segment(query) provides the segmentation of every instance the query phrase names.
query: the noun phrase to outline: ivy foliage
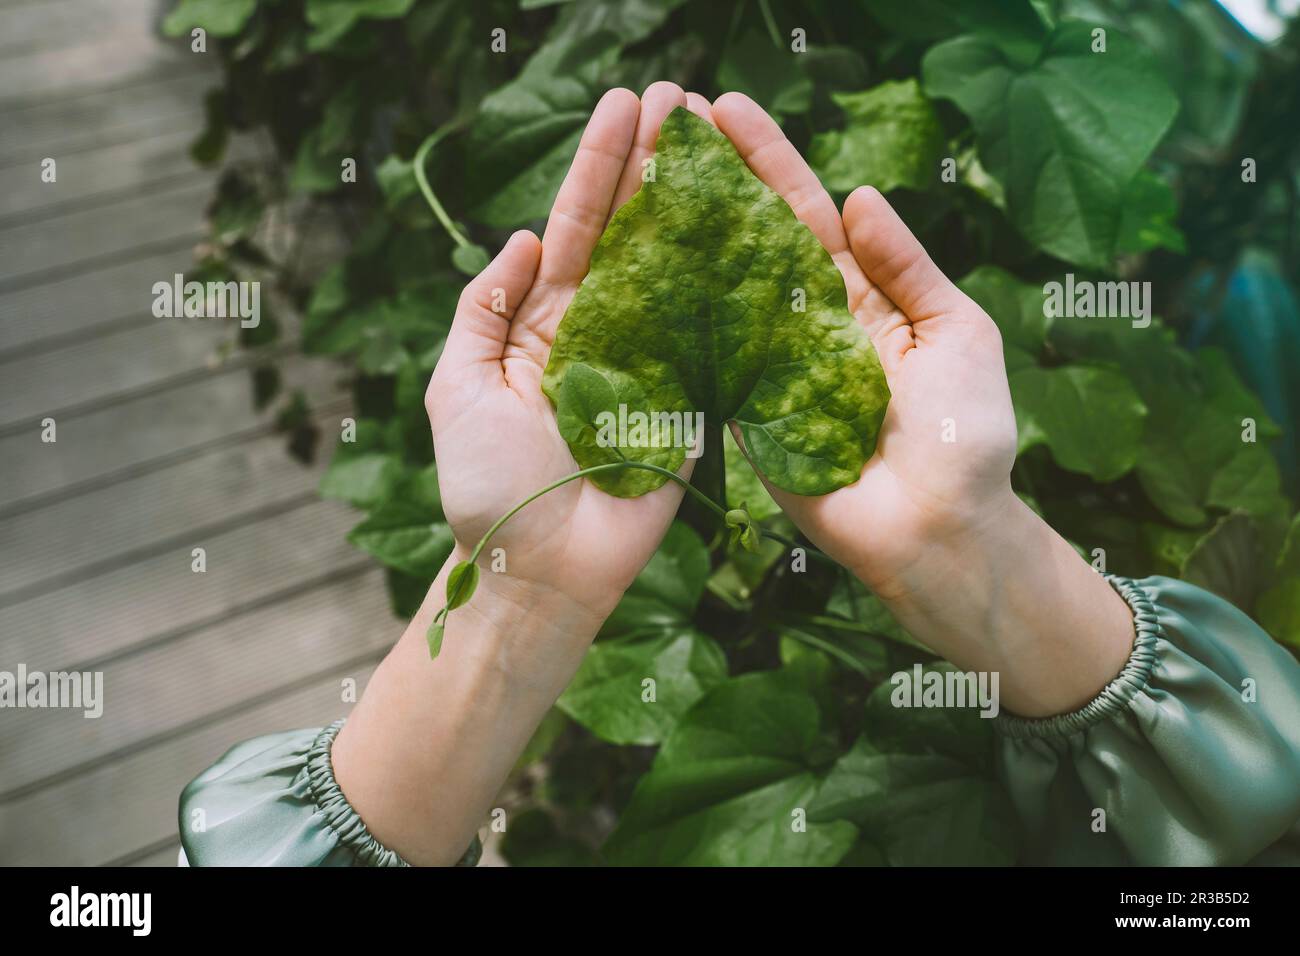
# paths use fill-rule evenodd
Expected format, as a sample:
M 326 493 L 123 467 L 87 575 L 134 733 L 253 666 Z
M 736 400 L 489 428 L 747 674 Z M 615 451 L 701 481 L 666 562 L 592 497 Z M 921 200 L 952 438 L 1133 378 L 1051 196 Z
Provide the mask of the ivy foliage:
M 548 212 L 590 110 L 605 88 L 669 79 L 709 96 L 737 88 L 768 107 L 837 198 L 864 182 L 886 191 L 934 257 L 1000 325 L 1020 436 L 1013 486 L 1091 561 L 1121 575 L 1180 575 L 1230 599 L 1290 647 L 1300 649 L 1300 538 L 1294 473 L 1283 474 L 1272 451 L 1287 411 L 1280 386 L 1265 405 L 1240 380 L 1241 349 L 1186 348 L 1241 262 L 1259 264 L 1258 242 L 1272 243 L 1272 282 L 1294 285 L 1297 151 L 1278 148 L 1278 129 L 1300 129 L 1300 82 L 1290 60 L 1244 42 L 1207 4 L 1114 0 L 765 0 L 719 4 L 700 0 L 178 0 L 164 22 L 169 34 L 205 27 L 226 70 L 194 157 L 215 164 L 237 134 L 261 137 L 261 160 L 226 164 L 214 202 L 204 268 L 213 276 L 269 278 L 284 304 L 282 317 L 241 343 L 266 357 L 257 370 L 261 401 L 278 401 L 298 454 L 313 414 L 299 394 L 278 394 L 283 344 L 336 361 L 352 385 L 356 432 L 335 450 L 320 490 L 365 512 L 349 539 L 387 568 L 395 613 L 410 615 L 451 550 L 422 399 L 463 283 L 515 227 L 536 227 Z M 975 713 L 890 708 L 890 674 L 945 668 L 844 571 L 773 540 L 745 551 L 687 507 L 597 640 L 578 675 L 521 759 L 505 853 L 512 862 L 885 865 L 1016 862 L 1021 840 L 995 776 L 993 734 Z M 1156 298 L 1107 318 L 1044 308 L 1051 283 L 1150 282 Z M 783 536 L 796 535 L 724 431 L 725 496 Z M 612 358 L 574 335 L 554 360 L 610 370 Z M 1260 154 L 1259 182 L 1241 187 L 1241 147 Z

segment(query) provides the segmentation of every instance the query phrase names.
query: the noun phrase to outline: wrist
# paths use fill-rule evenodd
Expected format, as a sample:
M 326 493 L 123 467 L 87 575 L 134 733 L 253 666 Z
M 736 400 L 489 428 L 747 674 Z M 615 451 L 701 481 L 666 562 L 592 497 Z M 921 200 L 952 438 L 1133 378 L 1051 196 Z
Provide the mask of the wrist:
M 430 657 L 426 637 L 430 623 L 446 602 L 446 580 L 463 555 L 455 552 L 442 569 L 400 641 L 374 674 L 363 697 L 334 743 L 333 766 L 340 789 L 377 839 L 413 864 L 451 864 L 463 854 L 512 767 L 541 720 L 575 672 L 601 622 L 599 615 L 554 589 L 487 571 L 469 601 L 447 614 L 442 648 L 436 660 Z
M 1135 637 L 1131 611 L 1100 574 L 1093 570 L 1066 541 L 1009 489 L 980 518 L 952 528 L 917 551 L 918 557 L 872 588 L 914 637 L 963 670 L 999 673 L 1001 698 L 1007 709 L 1029 718 L 1069 712 L 1087 703 L 1124 667 Z
M 1007 544 L 1025 536 L 1036 537 L 1044 530 L 1054 534 L 1016 494 L 1008 482 L 983 497 L 978 504 L 926 513 L 893 538 L 887 547 L 862 554 L 848 569 L 891 607 L 940 602 L 953 571 L 991 572 L 1009 556 L 1005 551 Z
M 449 663 L 465 671 L 465 679 L 476 683 L 496 682 L 515 692 L 534 690 L 556 697 L 571 677 L 608 613 L 601 608 L 592 608 L 571 595 L 551 585 L 492 570 L 480 561 L 480 579 L 470 600 L 446 615 L 443 645 L 438 660 L 447 654 Z M 452 568 L 469 557 L 469 551 L 456 548 L 431 587 L 411 629 L 423 643 L 429 623 L 446 602 L 446 583 Z

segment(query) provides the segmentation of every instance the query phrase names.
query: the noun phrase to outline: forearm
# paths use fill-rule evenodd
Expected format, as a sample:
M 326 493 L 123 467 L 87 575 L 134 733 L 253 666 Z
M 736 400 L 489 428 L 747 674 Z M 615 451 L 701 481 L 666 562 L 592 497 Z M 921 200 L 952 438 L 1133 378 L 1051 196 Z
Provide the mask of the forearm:
M 1122 669 L 1134 643 L 1132 611 L 1103 578 L 1078 556 L 1077 551 L 1009 490 L 997 506 L 984 511 L 977 524 L 946 536 L 924 549 L 916 560 L 886 581 L 871 584 L 900 622 L 919 640 L 963 669 L 998 673 L 1001 702 L 1006 709 L 1030 718 L 1074 711 L 1092 699 Z
M 414 864 L 449 865 L 462 856 L 531 734 L 574 673 L 601 622 L 598 613 L 579 607 L 559 593 L 539 590 L 501 575 L 485 572 L 472 600 L 449 615 L 440 657 L 430 660 L 425 635 L 430 622 L 445 600 L 445 579 L 459 555 L 452 555 L 402 637 L 377 670 L 333 747 L 333 766 L 342 791 L 376 838 Z

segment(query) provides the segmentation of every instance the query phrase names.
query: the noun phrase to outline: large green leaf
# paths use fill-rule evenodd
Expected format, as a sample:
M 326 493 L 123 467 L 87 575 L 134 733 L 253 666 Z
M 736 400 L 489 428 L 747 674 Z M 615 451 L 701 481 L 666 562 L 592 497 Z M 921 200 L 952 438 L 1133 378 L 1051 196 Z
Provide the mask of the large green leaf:
M 856 827 L 843 821 L 803 824 L 802 812 L 814 798 L 820 783 L 816 771 L 836 755 L 815 698 L 798 678 L 784 671 L 749 673 L 714 688 L 683 717 L 663 745 L 649 773 L 643 777 L 604 850 L 609 861 L 623 865 L 835 865 L 848 850 L 856 838 Z
M 848 311 L 843 279 L 822 246 L 779 196 L 753 175 L 727 138 L 702 119 L 679 107 L 663 123 L 655 159 L 655 175 L 613 218 L 593 253 L 590 271 L 560 324 L 542 385 L 559 410 L 564 436 L 583 467 L 629 458 L 654 462 L 674 471 L 687 457 L 684 446 L 652 447 L 633 441 L 611 447 L 600 442 L 593 409 L 655 415 L 701 413 L 710 425 L 736 420 L 751 458 L 776 486 L 804 495 L 823 494 L 857 480 L 873 449 L 889 396 L 882 369 L 867 336 Z M 640 470 L 623 470 L 594 478 L 605 491 L 630 498 L 662 485 L 664 477 Z M 568 382 L 569 371 L 584 365 L 580 381 Z
M 624 45 L 639 41 L 659 26 L 683 0 L 577 0 L 566 5 L 543 45 L 534 52 L 517 76 L 483 98 L 469 135 L 467 173 L 474 217 L 488 226 L 508 228 L 546 217 L 575 153 L 581 133 L 602 90 L 601 74 L 615 64 Z
M 1015 862 L 1017 834 L 1006 794 L 991 778 L 975 775 L 957 761 L 937 754 L 913 754 L 881 751 L 864 735 L 849 753 L 836 764 L 808 809 L 810 821 L 851 820 L 861 829 L 863 841 L 879 849 L 890 866 L 1009 865 Z
M 1009 380 L 1016 413 L 1020 452 L 1040 444 L 1046 445 L 1060 467 L 1085 474 L 1100 482 L 1111 481 L 1131 471 L 1138 459 L 1147 411 L 1136 390 L 1123 375 L 1113 369 L 1078 365 L 1049 369 L 1029 366 L 1012 373 Z
M 1187 151 L 1209 156 L 1227 147 L 1237 131 L 1261 57 L 1266 47 L 1247 31 L 1231 25 L 1223 4 L 1208 2 L 1145 3 L 1134 0 L 1059 0 L 1061 16 L 1101 23 L 1137 37 L 1159 59 L 1165 75 L 1178 94 L 1182 107 L 1174 128 L 1174 140 Z
M 688 525 L 674 522 L 654 556 L 633 583 L 603 629 L 556 706 L 604 740 L 619 744 L 655 744 L 662 741 L 677 721 L 707 690 L 727 679 L 727 661 L 718 645 L 690 623 L 708 574 L 709 556 L 703 541 Z
M 953 100 L 970 119 L 976 131 L 982 164 L 1006 189 L 1009 216 L 1021 233 L 1040 248 L 1068 261 L 1099 268 L 1108 267 L 1122 235 L 1130 235 L 1122 220 L 1131 183 L 1174 119 L 1179 103 L 1146 50 L 1116 31 L 1109 31 L 1105 52 L 1092 52 L 1092 26 L 1070 21 L 1057 26 L 1032 63 L 1017 62 L 994 39 L 964 35 L 932 47 L 922 62 L 926 93 Z
M 933 108 L 915 79 L 888 82 L 858 93 L 832 93 L 831 98 L 846 114 L 845 128 L 814 135 L 809 150 L 810 164 L 828 189 L 847 193 L 861 185 L 872 185 L 884 193 L 900 187 L 922 190 L 937 182 L 940 161 L 944 148 L 943 133 Z
M 808 810 L 810 821 L 849 820 L 859 827 L 862 841 L 878 849 L 890 865 L 1009 865 L 1017 859 L 1019 841 L 1018 826 L 1007 795 L 994 776 L 992 720 L 980 717 L 976 709 L 895 707 L 890 700 L 895 688 L 892 681 L 878 686 L 867 701 L 865 729 L 855 746 L 835 763 Z M 946 674 L 955 668 L 942 662 L 922 671 Z M 913 684 L 913 699 L 920 697 L 913 672 L 904 672 L 903 679 Z

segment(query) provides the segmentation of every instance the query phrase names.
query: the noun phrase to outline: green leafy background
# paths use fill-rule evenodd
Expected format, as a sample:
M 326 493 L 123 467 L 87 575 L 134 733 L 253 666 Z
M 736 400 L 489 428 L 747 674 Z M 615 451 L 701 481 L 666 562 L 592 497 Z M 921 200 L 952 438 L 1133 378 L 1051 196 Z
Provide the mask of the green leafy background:
M 1000 325 L 1020 435 L 1014 487 L 1090 560 L 1122 575 L 1178 574 L 1233 601 L 1291 649 L 1300 649 L 1300 524 L 1295 513 L 1300 405 L 1300 214 L 1300 30 L 1294 27 L 1272 49 L 1251 39 L 1208 0 L 752 0 L 738 3 L 697 0 L 178 0 L 163 23 L 174 36 L 205 26 L 225 79 L 203 102 L 209 125 L 192 149 L 198 163 L 220 163 L 233 136 L 259 137 L 258 159 L 224 164 L 202 265 L 210 278 L 260 278 L 274 285 L 276 312 L 240 340 L 255 356 L 256 399 L 275 408 L 294 455 L 333 455 L 320 491 L 364 512 L 349 539 L 387 568 L 395 614 L 410 615 L 450 550 L 422 397 L 464 281 L 515 227 L 537 227 L 546 215 L 590 110 L 604 89 L 668 79 L 709 96 L 740 89 L 768 108 L 837 199 L 864 182 L 882 189 L 942 266 Z M 757 554 L 733 550 L 711 516 L 687 508 L 604 629 L 574 681 L 528 747 L 504 797 L 512 823 L 499 848 L 515 865 L 618 863 L 885 865 L 1016 862 L 1024 848 L 994 774 L 991 729 L 972 712 L 895 711 L 883 694 L 894 671 L 944 667 L 842 570 L 767 540 Z M 353 394 L 356 439 L 322 450 L 303 396 L 282 391 L 277 364 L 288 348 L 335 359 Z M 1047 317 L 1044 285 L 1075 279 L 1151 282 L 1155 320 Z M 786 537 L 797 535 L 726 437 L 725 495 Z M 448 223 L 426 205 L 412 171 L 417 148 L 436 133 L 425 169 Z M 343 160 L 356 161 L 356 182 L 341 180 Z

